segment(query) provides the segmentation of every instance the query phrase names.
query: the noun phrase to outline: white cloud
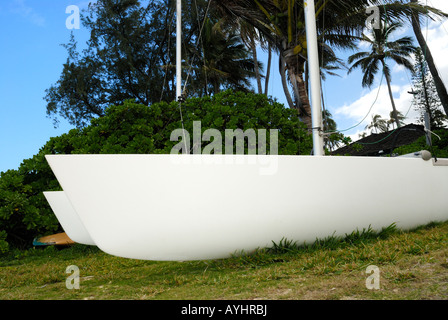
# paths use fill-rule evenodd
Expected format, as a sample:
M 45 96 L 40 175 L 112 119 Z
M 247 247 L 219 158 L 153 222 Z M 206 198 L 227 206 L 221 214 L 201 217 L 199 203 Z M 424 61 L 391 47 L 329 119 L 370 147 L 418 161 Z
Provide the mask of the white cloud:
M 429 0 L 428 3 L 429 6 L 431 6 L 448 13 L 448 1 L 444 0 Z
M 435 29 L 428 30 L 428 35 L 427 40 L 428 46 L 432 54 L 435 61 L 436 65 L 439 70 L 441 76 L 446 84 L 448 83 L 448 61 L 447 57 L 448 47 L 448 34 L 446 30 L 448 29 L 448 22 L 444 23 L 445 27 L 441 25 L 441 26 Z
M 406 71 L 406 68 L 404 66 L 396 64 L 394 64 L 392 68 L 392 69 L 391 73 L 393 74 Z
M 421 26 L 423 34 L 427 42 L 429 48 L 432 54 L 440 74 L 445 83 L 448 84 L 448 60 L 446 54 L 448 51 L 448 19 L 437 19 L 433 21 L 428 19 L 426 24 L 425 19 Z M 430 0 L 427 4 L 448 13 L 448 1 L 444 0 Z
M 14 0 L 11 5 L 10 10 L 13 14 L 18 14 L 30 21 L 32 23 L 38 26 L 44 26 L 45 24 L 45 18 L 38 13 L 31 7 L 25 3 L 25 0 Z

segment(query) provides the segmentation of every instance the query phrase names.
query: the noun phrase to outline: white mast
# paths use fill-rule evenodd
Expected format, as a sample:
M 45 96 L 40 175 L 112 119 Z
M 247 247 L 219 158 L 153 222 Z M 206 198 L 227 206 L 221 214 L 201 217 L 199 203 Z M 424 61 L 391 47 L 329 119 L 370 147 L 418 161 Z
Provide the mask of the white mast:
M 313 133 L 313 148 L 315 157 L 324 155 L 324 147 L 323 136 L 321 131 L 323 126 L 322 122 L 321 99 L 320 71 L 317 38 L 317 33 L 314 0 L 304 0 L 304 4 L 306 28 L 307 47 L 311 89 L 311 110 Z
M 181 54 L 182 36 L 182 13 L 181 15 L 182 7 L 182 0 L 177 0 L 177 19 L 176 42 L 176 82 L 177 80 L 176 89 L 176 101 L 178 101 L 182 93 L 182 59 Z

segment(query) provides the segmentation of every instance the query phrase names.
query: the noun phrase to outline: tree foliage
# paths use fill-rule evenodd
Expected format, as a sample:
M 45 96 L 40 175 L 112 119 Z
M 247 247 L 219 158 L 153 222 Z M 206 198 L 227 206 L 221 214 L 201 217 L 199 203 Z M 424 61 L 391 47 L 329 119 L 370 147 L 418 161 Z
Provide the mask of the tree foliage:
M 59 80 L 46 91 L 47 114 L 54 117 L 58 115 L 65 118 L 72 124 L 78 127 L 86 125 L 91 118 L 105 115 L 104 111 L 109 105 L 122 103 L 125 99 L 134 99 L 139 103 L 147 105 L 164 97 L 173 98 L 173 93 L 168 89 L 162 95 L 164 76 L 173 77 L 169 68 L 164 71 L 162 67 L 170 64 L 172 58 L 166 49 L 172 39 L 172 35 L 168 32 L 172 27 L 173 6 L 165 6 L 163 1 L 150 1 L 146 7 L 142 7 L 138 0 L 101 0 L 94 3 L 89 4 L 89 9 L 83 13 L 82 19 L 83 27 L 90 31 L 90 38 L 85 49 L 79 53 L 77 49 L 77 43 L 73 35 L 70 42 L 65 45 L 68 52 L 68 57 Z
M 260 33 L 264 35 L 279 55 L 280 59 L 279 67 L 286 98 L 290 107 L 299 109 L 304 122 L 311 128 L 311 119 L 310 104 L 307 92 L 304 86 L 304 74 L 307 61 L 307 43 L 304 10 L 304 0 L 222 0 L 216 2 L 218 7 L 227 15 L 237 17 L 246 21 L 254 26 Z M 356 47 L 356 41 L 364 30 L 370 14 L 366 9 L 375 6 L 379 9 L 380 15 L 383 19 L 387 18 L 389 22 L 406 21 L 413 14 L 430 14 L 434 16 L 444 16 L 441 11 L 424 5 L 403 3 L 393 0 L 329 0 L 325 1 L 315 1 L 316 7 L 316 19 L 320 56 L 329 56 L 333 61 L 336 49 L 352 49 Z M 291 95 L 286 79 L 292 84 L 292 93 Z
M 105 109 L 111 105 L 120 104 L 129 99 L 133 99 L 138 103 L 149 105 L 162 101 L 175 101 L 176 83 L 176 51 L 175 2 L 167 0 L 146 1 L 132 0 L 99 0 L 89 5 L 89 9 L 83 12 L 82 19 L 83 28 L 89 30 L 90 36 L 85 49 L 80 52 L 75 38 L 72 33 L 71 41 L 63 46 L 67 49 L 68 56 L 59 80 L 46 90 L 47 115 L 57 121 L 58 117 L 66 118 L 73 126 L 82 127 L 88 124 L 91 118 L 104 116 Z M 250 80 L 254 75 L 254 64 L 250 51 L 243 45 L 238 33 L 228 32 L 216 27 L 217 21 L 205 0 L 187 0 L 186 4 L 191 10 L 183 10 L 182 54 L 183 58 L 183 78 L 190 96 L 197 96 L 218 92 L 223 89 L 232 88 L 246 91 L 250 86 Z
M 128 99 L 147 105 L 161 101 L 175 101 L 175 2 L 170 0 L 97 0 L 83 14 L 83 27 L 90 31 L 90 39 L 85 50 L 79 52 L 74 37 L 65 46 L 69 54 L 59 80 L 46 91 L 47 114 L 56 121 L 61 116 L 78 128 L 88 124 L 91 118 L 103 116 L 105 108 Z M 258 0 L 254 1 L 228 0 L 215 1 L 199 0 L 184 0 L 182 44 L 183 66 L 183 79 L 189 79 L 184 84 L 190 97 L 216 93 L 224 89 L 252 90 L 250 80 L 256 76 L 259 92 L 261 92 L 261 65 L 256 59 L 255 41 L 261 41 L 266 48 L 277 51 L 280 57 L 279 68 L 282 79 L 282 84 L 289 107 L 299 109 L 302 121 L 311 126 L 311 115 L 307 89 L 307 44 L 303 0 L 286 1 Z M 413 14 L 443 16 L 441 12 L 433 8 L 415 3 L 377 0 L 316 1 L 316 15 L 321 67 L 341 67 L 335 49 L 355 48 L 355 42 L 361 34 L 369 17 L 368 6 L 378 6 L 383 20 L 386 16 L 389 22 L 408 21 Z M 292 85 L 292 96 L 288 85 Z
M 250 80 L 255 77 L 255 64 L 250 52 L 244 44 L 239 34 L 235 29 L 225 28 L 219 20 L 211 18 L 206 18 L 201 25 L 201 36 L 197 43 L 186 46 L 186 56 L 191 58 L 186 61 L 185 70 L 186 86 L 188 95 L 199 97 L 214 94 L 227 89 L 231 89 L 248 92 L 251 88 Z

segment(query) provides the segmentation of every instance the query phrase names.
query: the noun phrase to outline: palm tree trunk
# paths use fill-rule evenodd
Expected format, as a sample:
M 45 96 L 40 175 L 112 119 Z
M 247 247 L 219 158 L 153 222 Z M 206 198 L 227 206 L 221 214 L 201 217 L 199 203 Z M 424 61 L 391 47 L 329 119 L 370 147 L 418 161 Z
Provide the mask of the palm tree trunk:
M 257 81 L 258 93 L 261 94 L 263 93 L 261 79 L 259 66 L 258 62 L 258 58 L 256 45 L 255 40 L 253 36 L 251 36 L 250 39 L 250 46 L 252 51 L 254 64 L 255 73 L 256 81 Z
M 279 71 L 281 76 L 284 93 L 289 106 L 289 108 L 294 109 L 295 107 L 294 103 L 290 94 L 289 91 L 288 84 L 287 86 L 286 73 L 285 62 L 283 57 L 281 53 L 279 56 Z
M 298 110 L 300 120 L 306 125 L 308 129 L 312 129 L 311 108 L 306 89 L 305 84 L 302 78 L 304 74 L 297 74 L 292 70 L 288 70 L 288 75 L 289 73 L 291 83 L 293 84 L 294 90 L 294 95 L 296 99 L 297 103 L 295 105 L 289 91 L 286 78 L 286 67 L 285 60 L 282 53 L 279 56 L 279 67 L 282 80 L 282 83 L 285 95 L 290 108 Z
M 309 130 L 313 128 L 312 122 L 311 111 L 311 107 L 305 82 L 303 78 L 304 73 L 304 69 L 305 59 L 299 59 L 295 53 L 293 48 L 289 48 L 284 44 L 284 50 L 281 55 L 286 63 L 286 67 L 292 84 L 294 89 L 294 93 L 296 104 L 296 108 L 298 109 L 299 113 L 300 120 L 306 125 Z
M 271 65 L 272 57 L 272 50 L 270 42 L 268 45 L 268 60 L 266 69 L 265 84 L 265 89 L 264 93 L 267 97 L 268 93 L 268 89 L 270 74 Z
M 437 92 L 443 107 L 445 111 L 446 115 L 448 115 L 448 93 L 443 81 L 440 76 L 435 64 L 434 59 L 430 50 L 422 33 L 420 26 L 419 20 L 417 16 L 413 15 L 412 18 L 412 24 L 415 35 L 419 44 L 425 55 L 425 58 L 427 62 L 429 69 L 434 80 Z M 410 3 L 417 3 L 419 0 L 411 0 Z
M 294 71 L 290 68 L 289 67 L 288 72 L 288 73 L 291 85 L 292 83 L 294 95 L 296 103 L 296 108 L 300 110 L 302 109 L 302 102 L 300 98 L 299 88 L 298 86 L 298 82 L 295 75 Z
M 303 117 L 304 121 L 307 125 L 308 128 L 312 128 L 311 105 L 309 99 L 307 90 L 306 85 L 303 79 L 303 74 L 299 74 L 301 75 L 297 75 L 297 79 L 299 88 L 299 92 L 302 108 L 304 112 L 304 116 Z
M 391 87 L 391 83 L 389 75 L 385 73 L 386 82 L 387 82 L 388 89 L 393 111 L 393 115 L 397 124 L 397 127 L 400 128 L 401 126 L 396 108 L 394 101 L 393 95 Z M 384 60 L 381 60 L 381 61 L 383 65 L 383 69 L 384 71 L 385 64 Z
M 290 69 L 290 76 L 294 86 L 296 88 L 295 92 L 296 96 L 297 104 L 301 121 L 306 125 L 308 129 L 312 129 L 311 107 L 305 83 L 303 79 L 303 73 L 296 74 Z

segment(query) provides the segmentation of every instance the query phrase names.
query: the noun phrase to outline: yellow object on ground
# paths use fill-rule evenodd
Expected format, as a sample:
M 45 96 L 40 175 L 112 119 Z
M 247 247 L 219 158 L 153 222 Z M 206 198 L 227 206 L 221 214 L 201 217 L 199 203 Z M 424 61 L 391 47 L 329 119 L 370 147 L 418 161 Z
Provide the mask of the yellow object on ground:
M 39 238 L 34 239 L 33 244 L 35 246 L 58 245 L 63 245 L 61 246 L 71 245 L 75 244 L 75 242 L 69 238 L 65 232 L 64 233 L 60 233 Z

